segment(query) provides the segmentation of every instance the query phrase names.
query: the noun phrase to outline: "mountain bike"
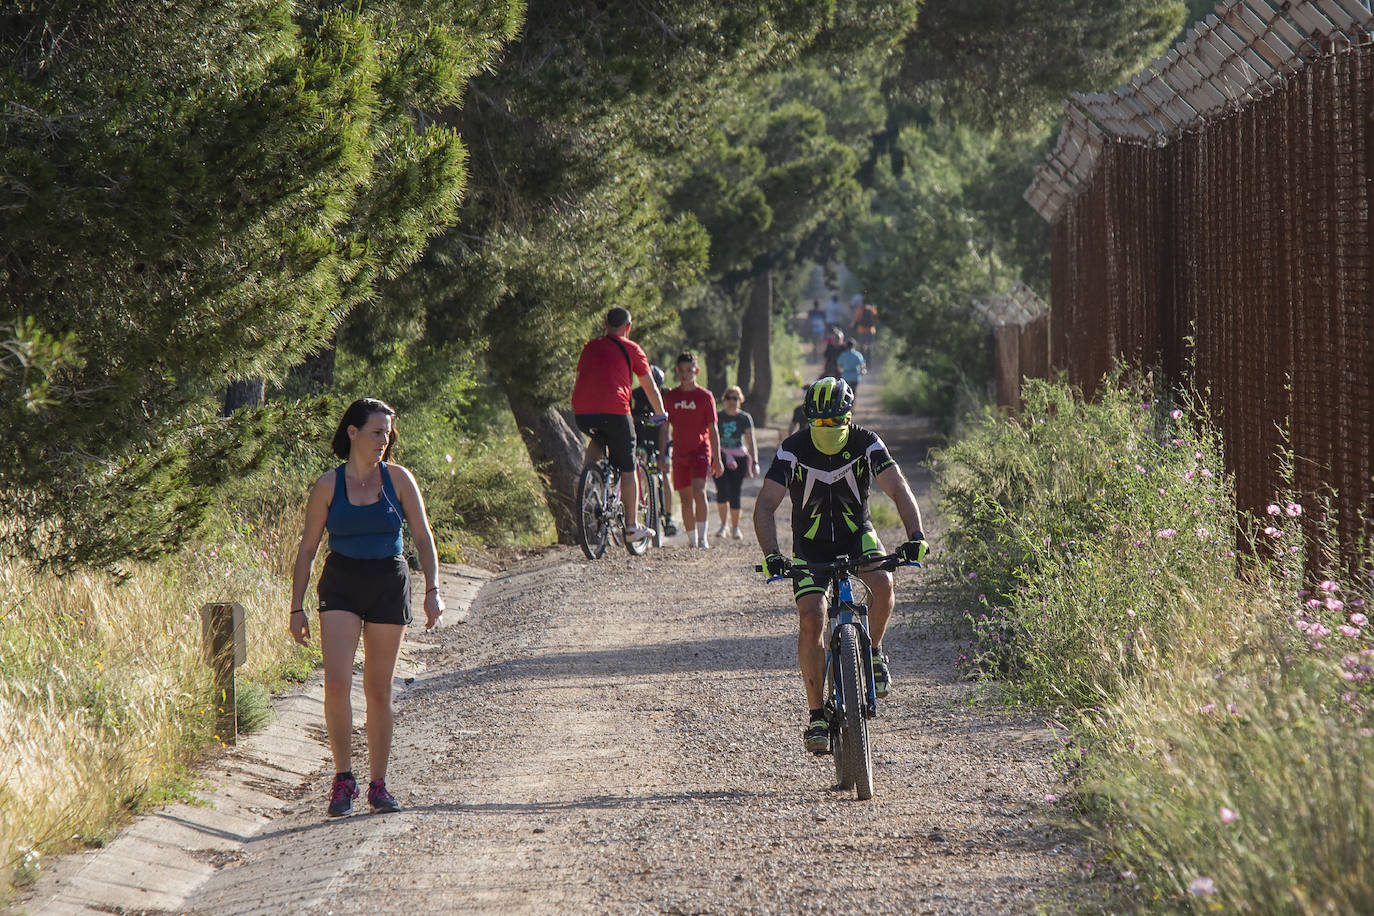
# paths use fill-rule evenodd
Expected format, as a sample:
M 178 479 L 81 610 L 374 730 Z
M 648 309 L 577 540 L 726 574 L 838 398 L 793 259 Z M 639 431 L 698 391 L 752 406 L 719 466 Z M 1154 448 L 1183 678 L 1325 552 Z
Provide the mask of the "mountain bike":
M 851 559 L 843 554 L 830 562 L 791 564 L 786 574 L 768 578 L 768 582 L 799 578 L 815 574 L 832 573 L 826 592 L 829 639 L 826 651 L 826 677 L 824 711 L 828 721 L 838 789 L 855 789 L 859 800 L 871 799 L 873 792 L 872 758 L 866 722 L 877 715 L 877 698 L 873 678 L 872 641 L 869 633 L 867 605 L 854 600 L 851 576 L 860 569 L 892 571 L 899 566 L 920 566 L 904 561 L 897 553 L 879 556 Z M 856 580 L 866 590 L 862 580 Z

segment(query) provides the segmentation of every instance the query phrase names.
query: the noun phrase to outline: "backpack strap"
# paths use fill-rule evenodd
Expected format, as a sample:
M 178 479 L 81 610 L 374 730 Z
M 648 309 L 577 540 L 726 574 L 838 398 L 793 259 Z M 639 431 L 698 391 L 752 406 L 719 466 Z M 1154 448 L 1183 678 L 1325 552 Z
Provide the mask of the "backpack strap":
M 629 373 L 631 386 L 633 386 L 635 377 L 633 370 L 632 363 L 626 347 L 617 339 L 616 335 L 608 334 L 604 335 L 613 342 L 622 353 L 625 359 Z

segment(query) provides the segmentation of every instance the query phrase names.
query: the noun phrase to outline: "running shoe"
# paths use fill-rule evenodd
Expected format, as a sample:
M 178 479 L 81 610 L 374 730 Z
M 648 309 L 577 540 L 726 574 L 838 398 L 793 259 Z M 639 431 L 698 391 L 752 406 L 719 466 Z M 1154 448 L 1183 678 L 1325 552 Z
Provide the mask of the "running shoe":
M 662 523 L 662 529 L 665 536 L 673 536 L 677 534 L 678 530 L 676 526 L 670 518 L 665 517 Z
M 722 523 L 715 532 L 715 537 L 721 539 L 727 536 L 727 526 Z
M 353 777 L 340 774 L 336 774 L 332 786 L 330 803 L 327 810 L 328 817 L 340 817 L 350 815 L 352 811 L 352 803 L 359 793 L 356 781 Z
M 655 533 L 654 529 L 647 526 L 637 524 L 625 529 L 625 537 L 627 542 L 636 542 L 646 540 L 653 537 Z
M 400 811 L 400 806 L 389 792 L 383 780 L 374 780 L 369 784 L 368 795 L 368 803 L 374 813 L 392 813 Z
M 803 740 L 806 750 L 814 754 L 820 755 L 830 753 L 830 730 L 828 721 L 821 719 L 810 721 L 804 730 Z
M 873 670 L 875 694 L 879 698 L 886 698 L 892 687 L 892 681 L 888 659 L 886 655 L 875 651 L 873 659 Z
M 740 528 L 735 527 L 730 530 L 729 536 L 733 539 L 740 540 L 743 538 L 743 535 Z

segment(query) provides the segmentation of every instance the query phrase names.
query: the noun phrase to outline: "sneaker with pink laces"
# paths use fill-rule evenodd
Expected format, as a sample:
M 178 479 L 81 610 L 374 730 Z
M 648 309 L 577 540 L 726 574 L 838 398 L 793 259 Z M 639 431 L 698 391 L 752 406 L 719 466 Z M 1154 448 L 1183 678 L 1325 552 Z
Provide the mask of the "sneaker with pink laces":
M 333 782 L 331 792 L 331 799 L 327 811 L 329 817 L 340 817 L 350 815 L 352 811 L 352 800 L 358 796 L 359 792 L 356 782 L 352 774 L 336 774 Z
M 374 813 L 392 813 L 400 811 L 400 806 L 386 788 L 384 780 L 374 780 L 369 784 L 368 795 L 368 803 Z

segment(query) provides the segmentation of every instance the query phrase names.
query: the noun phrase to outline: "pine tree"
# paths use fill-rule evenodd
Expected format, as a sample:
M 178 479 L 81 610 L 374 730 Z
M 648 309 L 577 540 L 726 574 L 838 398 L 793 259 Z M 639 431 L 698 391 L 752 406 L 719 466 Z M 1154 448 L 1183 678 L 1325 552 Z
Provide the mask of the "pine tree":
M 0 323 L 67 342 L 69 356 L 49 374 L 43 404 L 0 403 L 0 434 L 15 447 L 0 458 L 0 501 L 11 511 L 4 528 L 9 545 L 31 560 L 62 566 L 150 556 L 182 540 L 200 519 L 216 487 L 266 459 L 274 437 L 310 425 L 314 408 L 275 407 L 218 418 L 218 396 L 230 379 L 279 376 L 332 335 L 344 316 L 417 258 L 430 236 L 455 221 L 465 182 L 465 150 L 454 130 L 434 124 L 428 114 L 459 102 L 466 79 L 485 65 L 519 25 L 519 3 L 388 4 L 377 11 L 267 0 L 83 3 L 28 3 L 0 21 L 0 53 L 13 62 L 0 76 L 0 236 Z

